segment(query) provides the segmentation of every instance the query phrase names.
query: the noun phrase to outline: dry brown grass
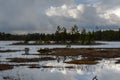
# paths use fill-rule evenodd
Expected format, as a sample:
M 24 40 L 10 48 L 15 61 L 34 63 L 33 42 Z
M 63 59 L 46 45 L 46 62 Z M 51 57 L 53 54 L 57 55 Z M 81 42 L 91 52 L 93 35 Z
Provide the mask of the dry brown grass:
M 0 50 L 0 53 L 11 52 L 17 52 L 22 50 Z
M 0 71 L 5 70 L 13 69 L 13 66 L 12 65 L 4 64 L 0 64 Z
M 53 55 L 60 56 L 75 56 L 82 55 L 84 57 L 93 57 L 106 58 L 113 58 L 120 57 L 120 49 L 103 49 L 105 50 L 97 49 L 82 49 L 76 48 L 78 49 L 70 48 L 56 48 L 52 50 L 54 51 Z
M 83 64 L 90 65 L 97 64 L 99 62 L 93 61 L 85 61 L 79 60 L 75 60 L 73 61 L 66 62 L 64 63 L 73 64 Z
M 39 58 L 7 58 L 11 61 L 8 62 L 15 62 L 19 63 L 26 62 L 35 62 L 42 61 L 55 60 L 55 58 L 49 57 L 43 57 Z
M 64 68 L 61 66 L 44 66 L 36 65 L 32 65 L 28 67 L 31 68 Z M 65 66 L 67 67 L 63 67 L 66 68 L 75 68 L 72 66 Z
M 73 64 L 84 64 L 91 65 L 99 63 L 95 60 L 97 59 L 92 58 L 94 59 L 90 58 L 85 58 L 87 59 L 75 60 L 74 60 L 66 62 L 64 63 Z
M 115 61 L 116 64 L 120 64 L 120 60 L 119 59 L 116 63 Z

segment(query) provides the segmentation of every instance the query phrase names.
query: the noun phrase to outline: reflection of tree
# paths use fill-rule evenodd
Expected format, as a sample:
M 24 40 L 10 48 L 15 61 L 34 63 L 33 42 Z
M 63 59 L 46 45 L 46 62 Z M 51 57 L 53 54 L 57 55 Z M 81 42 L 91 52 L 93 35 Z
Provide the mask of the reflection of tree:
M 95 78 L 94 76 L 92 80 L 98 80 L 96 75 Z
M 56 59 L 59 64 L 60 61 L 60 57 L 58 56 L 56 56 Z
M 79 56 L 71 56 L 69 57 L 73 60 L 77 60 Z
M 78 59 L 79 56 L 56 56 L 56 59 L 59 64 L 60 61 L 64 62 L 68 59 L 74 60 Z
M 64 63 L 67 58 L 65 55 L 63 58 L 63 61 Z
M 59 64 L 60 61 L 65 62 L 65 60 L 68 58 L 65 56 L 56 56 L 56 59 Z
M 29 54 L 29 48 L 25 48 L 25 54 Z

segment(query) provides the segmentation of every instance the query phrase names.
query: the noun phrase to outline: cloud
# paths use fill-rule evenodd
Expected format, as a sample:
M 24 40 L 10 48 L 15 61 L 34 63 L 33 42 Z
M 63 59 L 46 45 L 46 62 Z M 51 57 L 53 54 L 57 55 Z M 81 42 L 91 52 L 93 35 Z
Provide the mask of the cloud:
M 79 1 L 75 0 L 0 0 L 0 31 L 4 32 L 19 33 L 38 32 L 40 33 L 45 32 L 50 33 L 55 31 L 56 27 L 56 26 L 60 25 L 68 28 L 76 24 L 81 28 L 83 27 L 92 29 L 93 27 L 84 27 L 87 26 L 106 25 L 114 25 L 119 26 L 120 24 L 120 17 L 119 12 L 120 14 L 120 10 L 119 6 L 120 2 L 119 0 L 114 1 L 112 0 L 83 0 Z
M 54 19 L 59 17 L 60 19 L 58 20 L 63 21 L 64 21 L 64 22 L 60 24 L 64 25 L 67 23 L 63 23 L 66 22 L 66 20 L 71 20 L 71 24 L 69 25 L 68 23 L 68 26 L 76 24 L 80 26 L 89 26 L 100 25 L 104 24 L 105 26 L 106 22 L 104 17 L 102 17 L 98 16 L 103 14 L 97 12 L 97 8 L 92 5 L 86 5 L 81 4 L 77 5 L 63 5 L 59 7 L 53 7 L 53 6 L 49 8 L 46 12 L 46 15 L 50 17 L 52 19 L 56 21 L 56 19 Z M 56 18 L 53 18 L 54 17 Z
M 63 5 L 60 7 L 53 7 L 51 6 L 46 12 L 47 15 L 51 17 L 52 16 L 61 16 L 59 17 L 63 16 L 61 17 L 72 18 L 78 18 L 78 15 L 83 13 L 83 6 L 82 5 L 76 6 L 71 6 Z
M 112 0 L 98 0 L 100 4 L 101 5 L 103 5 L 101 7 L 109 9 L 119 7 L 120 5 L 120 0 L 114 0 L 116 1 Z
M 91 2 L 88 4 L 82 4 L 76 5 L 78 4 L 70 5 L 64 5 L 57 7 L 52 6 L 46 11 L 46 15 L 50 17 L 51 19 L 52 20 L 52 19 L 56 21 L 52 21 L 55 22 L 57 23 L 55 18 L 59 18 L 60 21 L 58 22 L 62 21 L 64 22 L 62 23 L 59 23 L 64 26 L 66 25 L 66 23 L 65 24 L 66 20 L 71 20 L 71 22 L 66 22 L 68 23 L 70 23 L 66 26 L 68 26 L 72 25 L 77 24 L 80 28 L 84 26 L 85 28 L 85 25 L 87 29 L 88 28 L 94 28 L 95 26 L 99 26 L 103 25 L 101 26 L 110 25 L 116 25 L 115 29 L 118 26 L 120 26 L 120 13 L 119 15 L 120 11 L 120 8 L 116 7 L 114 2 L 114 7 L 112 3 L 111 3 L 112 1 L 105 5 L 103 0 L 101 1 L 95 0 L 97 1 L 90 0 L 85 1 L 87 2 Z M 110 8 L 110 6 L 113 6 L 113 8 Z M 92 25 L 94 27 L 91 27 Z M 115 28 L 113 27 L 112 27 L 113 29 Z M 89 27 L 86 26 L 91 26 Z

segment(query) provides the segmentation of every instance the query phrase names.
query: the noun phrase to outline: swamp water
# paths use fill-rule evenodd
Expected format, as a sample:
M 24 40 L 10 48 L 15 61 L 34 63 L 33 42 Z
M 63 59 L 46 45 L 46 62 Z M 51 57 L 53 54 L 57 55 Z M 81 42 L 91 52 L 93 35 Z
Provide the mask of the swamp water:
M 91 64 L 93 65 L 87 64 L 80 64 L 82 65 L 76 64 L 68 64 L 63 62 L 68 61 L 70 61 L 75 59 L 79 59 L 82 57 L 80 56 L 69 56 L 65 57 L 61 56 L 44 55 L 32 55 L 35 54 L 39 54 L 37 51 L 38 49 L 43 48 L 63 48 L 67 46 L 63 45 L 25 45 L 8 45 L 17 41 L 0 41 L 0 50 L 19 50 L 21 51 L 11 52 L 0 52 L 0 66 L 10 66 L 5 69 L 0 71 L 0 80 L 120 80 L 120 64 L 115 64 L 116 60 L 120 60 L 120 58 L 114 58 L 104 59 L 100 60 L 98 64 Z M 120 48 L 120 42 L 102 42 L 100 43 L 106 43 L 103 45 L 81 46 L 75 45 L 71 47 L 73 48 Z M 37 61 L 31 62 L 14 62 L 10 61 L 11 58 L 39 58 L 42 59 Z M 26 48 L 28 48 L 30 49 L 29 54 L 32 54 L 30 55 L 22 55 L 26 52 L 22 51 Z M 50 58 L 50 60 L 46 60 L 45 57 Z M 42 60 L 43 59 L 45 60 Z

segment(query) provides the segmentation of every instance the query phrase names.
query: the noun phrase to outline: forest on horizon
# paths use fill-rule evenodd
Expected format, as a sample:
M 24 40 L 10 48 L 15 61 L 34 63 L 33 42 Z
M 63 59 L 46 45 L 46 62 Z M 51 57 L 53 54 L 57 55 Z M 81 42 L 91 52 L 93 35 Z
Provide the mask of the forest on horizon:
M 12 34 L 8 33 L 0 32 L 0 40 L 18 40 L 16 41 L 22 40 L 27 42 L 28 41 L 46 41 L 44 42 L 49 43 L 49 41 L 55 41 L 57 43 L 65 43 L 69 42 L 72 43 L 76 43 L 80 42 L 80 44 L 90 44 L 94 42 L 95 41 L 120 41 L 120 29 L 116 30 L 102 30 L 90 31 L 86 31 L 86 29 L 82 29 L 81 32 L 75 24 L 68 33 L 68 30 L 64 27 L 58 26 L 55 32 L 50 34 L 42 33 L 36 33 L 20 34 Z

